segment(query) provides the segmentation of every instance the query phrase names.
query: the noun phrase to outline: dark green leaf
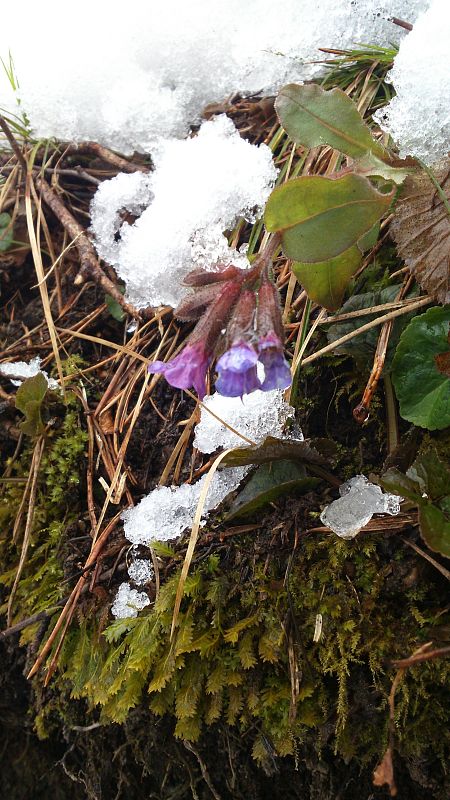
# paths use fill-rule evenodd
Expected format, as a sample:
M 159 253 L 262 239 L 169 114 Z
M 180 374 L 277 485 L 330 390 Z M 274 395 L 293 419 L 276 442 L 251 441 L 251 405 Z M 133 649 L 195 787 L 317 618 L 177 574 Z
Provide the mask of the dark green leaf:
M 358 240 L 357 245 L 362 254 L 363 253 L 373 248 L 377 242 L 380 229 L 380 224 L 378 221 L 371 229 Z
M 379 328 L 375 327 L 343 344 L 338 346 L 334 352 L 352 356 L 363 368 L 367 366 L 373 358 L 379 337 Z M 379 291 L 362 293 L 358 295 L 352 295 L 339 310 L 337 314 L 343 314 L 367 308 L 368 309 L 394 301 L 401 287 L 400 285 L 393 285 Z M 381 312 L 373 312 L 366 315 L 330 325 L 327 332 L 327 338 L 330 343 L 357 329 L 371 320 Z M 405 315 L 395 320 L 390 338 L 386 363 L 386 367 L 389 368 L 395 348 L 398 342 L 401 332 L 413 315 Z
M 309 298 L 331 311 L 339 308 L 346 288 L 361 263 L 361 250 L 355 245 L 336 257 L 323 262 L 307 263 L 293 262 L 292 269 L 298 280 L 307 293 Z
M 422 497 L 419 484 L 412 479 L 405 475 L 395 468 L 391 468 L 383 475 L 380 483 L 385 490 L 401 496 L 412 501 L 414 504 L 419 505 L 426 502 Z
M 4 252 L 8 250 L 11 245 L 13 241 L 13 228 L 11 222 L 11 217 L 8 213 L 4 212 L 0 214 L 0 252 Z
M 301 262 L 312 262 L 327 261 L 352 247 L 380 218 L 389 208 L 393 195 L 379 192 L 366 178 L 351 173 L 335 179 L 321 176 L 302 176 L 289 181 L 273 191 L 266 206 L 265 215 L 266 228 L 272 232 L 281 232 L 284 252 L 288 257 Z
M 363 120 L 355 104 L 341 89 L 337 88 L 327 91 L 317 84 L 301 85 L 289 84 L 280 90 L 275 103 L 275 108 L 282 125 L 290 137 L 297 143 L 312 147 L 328 145 L 355 159 L 370 150 L 382 155 L 385 149 L 373 139 L 369 129 Z
M 305 467 L 291 461 L 284 460 L 261 465 L 253 475 L 247 484 L 234 501 L 226 517 L 227 521 L 236 517 L 244 516 L 254 512 L 283 495 L 298 493 L 304 493 L 315 487 L 321 481 L 316 478 L 307 477 Z
M 245 447 L 236 449 L 229 453 L 222 462 L 222 466 L 239 466 L 255 464 L 260 464 L 287 459 L 298 460 L 313 464 L 328 465 L 333 461 L 336 455 L 336 446 L 331 440 L 319 438 L 301 441 L 297 440 L 281 440 L 274 437 L 267 437 L 263 443 L 257 447 Z
M 40 371 L 38 374 L 25 380 L 18 389 L 15 402 L 17 409 L 21 411 L 25 416 L 25 420 L 19 424 L 21 429 L 26 435 L 35 436 L 43 432 L 44 428 L 41 415 L 41 407 L 48 388 L 47 380 Z
M 431 503 L 419 509 L 419 522 L 422 536 L 429 548 L 445 556 L 450 557 L 450 520 L 446 518 L 441 509 Z
M 418 456 L 413 464 L 405 475 L 395 469 L 388 470 L 381 479 L 381 484 L 384 488 L 412 501 L 419 508 L 419 524 L 421 535 L 429 548 L 450 558 L 450 471 L 445 463 L 440 460 L 436 450 L 432 449 Z
M 400 407 L 401 416 L 414 424 L 431 430 L 442 429 L 450 425 L 450 379 L 438 370 L 435 360 L 436 355 L 449 351 L 448 334 L 450 319 L 450 306 L 442 308 L 435 307 L 413 319 L 402 334 L 394 358 L 392 368 L 392 379 Z
M 418 483 L 422 492 L 425 492 L 428 496 L 434 500 L 438 500 L 450 493 L 450 473 L 445 464 L 440 460 L 436 450 L 432 449 L 418 456 L 410 468 L 407 473 L 410 478 Z

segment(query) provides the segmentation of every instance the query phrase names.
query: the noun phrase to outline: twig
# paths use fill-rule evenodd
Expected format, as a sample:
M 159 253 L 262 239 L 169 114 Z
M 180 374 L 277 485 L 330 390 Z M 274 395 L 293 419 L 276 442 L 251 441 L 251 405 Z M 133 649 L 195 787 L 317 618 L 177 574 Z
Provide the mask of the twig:
M 137 320 L 141 320 L 141 314 L 130 304 L 126 301 L 118 288 L 105 274 L 98 262 L 94 248 L 84 229 L 68 210 L 43 177 L 36 178 L 36 186 L 40 191 L 43 199 L 65 229 L 74 243 L 80 257 L 81 267 L 78 277 L 82 279 L 91 278 L 123 308 L 125 312 Z
M 79 143 L 72 143 L 65 149 L 64 156 L 80 153 L 89 153 L 95 155 L 102 160 L 112 165 L 122 172 L 132 173 L 137 172 L 149 173 L 149 168 L 144 165 L 136 165 L 103 146 L 93 141 L 88 141 Z
M 450 645 L 445 647 L 432 650 L 427 649 L 425 652 L 414 654 L 408 658 L 392 661 L 392 666 L 401 669 L 405 669 L 420 663 L 436 658 L 450 655 Z M 424 647 L 430 647 L 433 642 L 429 642 Z
M 201 758 L 198 752 L 190 741 L 184 740 L 183 739 L 183 743 L 186 748 L 194 754 L 199 764 L 203 778 L 210 790 L 215 800 L 221 800 L 221 796 L 219 795 L 212 782 L 205 764 Z
M 29 626 L 46 619 L 53 615 L 68 599 L 64 598 L 52 607 L 46 610 L 37 613 L 11 626 L 0 632 L 0 637 L 6 638 L 19 632 Z
M 12 589 L 9 597 L 7 609 L 7 625 L 11 626 L 12 607 L 14 599 L 20 579 L 25 563 L 30 542 L 34 517 L 37 482 L 45 441 L 44 437 L 40 436 L 37 440 L 34 450 L 30 468 L 31 480 L 29 490 L 29 498 L 27 518 L 19 562 Z

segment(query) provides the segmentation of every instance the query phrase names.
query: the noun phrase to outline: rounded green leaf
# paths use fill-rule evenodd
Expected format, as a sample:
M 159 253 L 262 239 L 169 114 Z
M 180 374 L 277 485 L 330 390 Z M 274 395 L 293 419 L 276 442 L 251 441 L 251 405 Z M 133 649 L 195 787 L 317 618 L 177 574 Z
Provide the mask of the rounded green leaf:
M 303 287 L 311 300 L 320 304 L 328 310 L 333 311 L 340 307 L 345 289 L 361 263 L 361 250 L 355 245 L 334 258 L 322 262 L 310 263 L 293 262 L 292 269 L 299 282 Z
M 418 426 L 433 430 L 442 429 L 450 425 L 450 379 L 437 368 L 435 356 L 449 351 L 448 335 L 450 320 L 450 307 L 441 307 L 430 308 L 426 313 L 414 318 L 402 334 L 394 358 L 392 368 L 392 379 L 400 407 L 400 413 L 402 417 Z
M 369 129 L 363 120 L 355 104 L 341 89 L 337 88 L 327 91 L 317 84 L 301 85 L 289 84 L 280 90 L 275 103 L 275 108 L 281 123 L 291 139 L 297 143 L 312 147 L 328 145 L 353 158 L 357 158 L 371 150 L 379 155 L 384 155 L 384 148 L 373 139 Z
M 281 233 L 283 249 L 287 257 L 300 262 L 320 262 L 333 258 L 352 247 L 364 234 L 370 230 L 390 206 L 394 193 L 380 193 L 367 178 L 353 174 L 347 174 L 336 179 L 319 176 L 304 176 L 291 180 L 274 190 L 270 196 L 265 211 L 265 224 L 268 231 Z

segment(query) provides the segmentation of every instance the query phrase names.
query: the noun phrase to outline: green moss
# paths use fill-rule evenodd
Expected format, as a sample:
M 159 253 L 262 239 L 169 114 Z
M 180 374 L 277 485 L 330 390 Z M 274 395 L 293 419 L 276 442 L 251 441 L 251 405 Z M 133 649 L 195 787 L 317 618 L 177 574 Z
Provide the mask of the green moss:
M 94 616 L 71 630 L 62 655 L 59 683 L 70 688 L 73 697 L 86 697 L 91 708 L 100 707 L 102 721 L 124 722 L 130 709 L 144 701 L 156 715 L 171 714 L 175 719 L 175 736 L 196 741 L 203 729 L 218 721 L 253 734 L 253 756 L 261 762 L 270 757 L 270 748 L 279 755 L 294 754 L 296 743 L 315 736 L 318 748 L 325 733 L 332 736 L 336 753 L 366 763 L 382 753 L 387 731 L 387 700 L 394 672 L 387 666 L 390 659 L 410 654 L 426 637 L 442 611 L 438 592 L 430 585 L 406 589 L 402 581 L 403 560 L 398 576 L 392 559 L 385 554 L 386 544 L 368 536 L 349 544 L 331 537 L 306 539 L 297 552 L 288 582 L 281 587 L 278 572 L 283 566 L 275 560 L 266 574 L 258 562 L 244 583 L 236 569 L 222 569 L 215 556 L 191 573 L 175 639 L 170 643 L 172 611 L 179 575 L 178 571 L 164 584 L 152 611 L 135 619 L 117 620 L 101 632 Z M 435 754 L 443 759 L 449 743 L 446 680 L 447 665 L 428 663 L 408 672 L 397 696 L 398 745 L 405 754 L 423 754 L 435 739 Z M 294 658 L 300 679 L 298 696 L 293 704 L 291 679 Z M 320 641 L 313 642 L 316 616 L 321 613 L 323 625 Z
M 13 621 L 25 618 L 55 605 L 67 591 L 63 583 L 64 575 L 62 548 L 67 527 L 78 519 L 80 504 L 80 488 L 83 484 L 81 472 L 87 436 L 81 425 L 77 400 L 72 393 L 68 392 L 65 406 L 54 400 L 47 400 L 47 416 L 52 415 L 53 423 L 46 435 L 45 445 L 39 469 L 36 498 L 30 544 L 24 569 L 15 594 Z M 22 545 L 22 528 L 15 544 L 11 536 L 22 499 L 26 478 L 29 472 L 35 442 L 26 437 L 22 452 L 15 462 L 7 461 L 5 466 L 10 468 L 12 480 L 5 482 L 0 502 L 0 518 L 2 522 L 2 533 L 0 541 L 0 560 L 2 571 L 0 582 L 10 588 L 14 581 Z M 23 641 L 30 640 L 37 630 L 33 627 L 25 630 Z M 6 602 L 0 609 L 0 614 L 6 610 Z

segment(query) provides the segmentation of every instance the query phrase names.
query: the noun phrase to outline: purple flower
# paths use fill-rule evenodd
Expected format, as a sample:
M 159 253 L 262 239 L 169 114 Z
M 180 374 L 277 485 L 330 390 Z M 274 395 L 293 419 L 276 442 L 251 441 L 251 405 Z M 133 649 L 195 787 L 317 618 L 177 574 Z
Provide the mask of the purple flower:
M 203 342 L 197 342 L 192 344 L 188 344 L 176 357 L 167 362 L 156 361 L 149 365 L 148 370 L 151 373 L 162 373 L 165 377 L 169 384 L 177 388 L 187 389 L 193 386 L 197 392 L 201 400 L 206 393 L 206 375 L 211 359 L 211 355 L 206 352 Z
M 264 379 L 261 384 L 260 388 L 264 391 L 269 391 L 275 389 L 284 389 L 291 385 L 291 375 L 289 367 L 283 353 L 283 346 L 279 337 L 273 331 L 268 334 L 260 338 L 258 345 L 258 361 L 264 366 Z
M 250 345 L 242 341 L 238 341 L 234 345 L 221 356 L 217 363 L 217 369 L 219 376 L 216 382 L 216 388 L 219 394 L 230 397 L 235 397 L 250 393 L 260 387 L 260 383 L 257 375 L 257 368 L 258 356 L 254 348 Z

